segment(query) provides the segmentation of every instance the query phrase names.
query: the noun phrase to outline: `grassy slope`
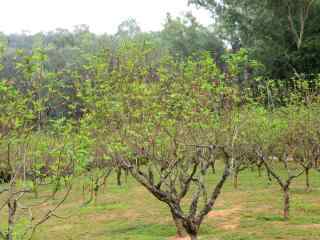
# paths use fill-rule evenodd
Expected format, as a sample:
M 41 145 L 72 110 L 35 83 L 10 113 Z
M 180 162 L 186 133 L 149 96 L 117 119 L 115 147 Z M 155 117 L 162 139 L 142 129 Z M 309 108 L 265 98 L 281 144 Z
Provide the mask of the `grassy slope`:
M 271 240 L 276 239 L 299 240 L 307 239 L 314 240 L 320 239 L 320 173 L 312 172 L 312 180 L 313 188 L 311 192 L 305 193 L 304 188 L 304 178 L 300 177 L 294 184 L 292 189 L 291 218 L 289 222 L 284 222 L 281 217 L 282 196 L 276 183 L 269 185 L 264 177 L 258 178 L 257 173 L 249 170 L 241 173 L 239 181 L 239 189 L 234 190 L 230 180 L 226 185 L 213 212 L 207 218 L 201 228 L 200 239 L 227 240 Z M 129 179 L 128 183 L 120 188 L 115 185 L 112 178 L 104 193 L 101 193 L 97 204 L 86 207 L 79 207 L 83 202 L 80 184 L 75 186 L 72 195 L 57 214 L 64 216 L 72 215 L 67 219 L 52 219 L 40 228 L 36 235 L 35 240 L 69 240 L 74 239 L 115 240 L 158 240 L 167 239 L 175 235 L 175 229 L 172 224 L 168 209 L 164 204 L 156 200 L 132 179 Z

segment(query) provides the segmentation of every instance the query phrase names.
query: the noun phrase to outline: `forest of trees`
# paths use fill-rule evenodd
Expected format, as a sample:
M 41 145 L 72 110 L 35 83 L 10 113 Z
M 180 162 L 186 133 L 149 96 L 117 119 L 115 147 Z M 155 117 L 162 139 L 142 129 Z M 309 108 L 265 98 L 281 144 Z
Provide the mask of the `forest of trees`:
M 162 30 L 157 32 L 143 32 L 135 20 L 130 18 L 119 25 L 117 34 L 93 34 L 86 25 L 76 26 L 73 31 L 62 29 L 34 34 L 0 34 L 0 217 L 0 240 L 32 239 L 37 229 L 51 218 L 60 218 L 56 213 L 72 193 L 72 189 L 79 178 L 87 178 L 82 190 L 90 194 L 84 205 L 94 203 L 110 176 L 114 175 L 119 188 L 128 177 L 133 179 L 157 200 L 166 205 L 179 237 L 189 236 L 191 240 L 198 239 L 200 227 L 215 205 L 227 181 L 232 180 L 236 192 L 241 173 L 250 168 L 269 182 L 273 179 L 283 194 L 283 220 L 289 220 L 292 183 L 304 175 L 306 191 L 311 191 L 310 171 L 320 172 L 320 0 L 189 0 L 190 5 L 206 9 L 212 13 L 213 24 L 207 27 L 201 25 L 190 12 L 178 18 L 168 14 Z M 51 208 L 39 214 L 31 213 L 48 201 Z M 214 174 L 215 182 L 210 180 Z

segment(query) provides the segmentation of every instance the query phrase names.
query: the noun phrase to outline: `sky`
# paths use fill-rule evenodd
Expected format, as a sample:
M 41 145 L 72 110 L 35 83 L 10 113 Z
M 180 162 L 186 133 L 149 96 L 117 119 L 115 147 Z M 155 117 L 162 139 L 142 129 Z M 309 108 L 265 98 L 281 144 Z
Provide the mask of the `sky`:
M 93 32 L 98 33 L 115 33 L 119 24 L 123 21 L 131 17 L 136 19 L 143 31 L 156 31 L 162 28 L 167 12 L 170 12 L 174 17 L 191 10 L 201 24 L 206 25 L 211 24 L 210 15 L 206 10 L 198 9 L 193 6 L 187 6 L 187 0 L 4 0 L 1 2 L 0 23 L 0 31 L 7 33 L 19 33 L 23 31 L 27 31 L 34 33 L 41 31 L 49 31 L 58 28 L 66 28 L 71 30 L 75 25 L 84 24 L 88 25 Z

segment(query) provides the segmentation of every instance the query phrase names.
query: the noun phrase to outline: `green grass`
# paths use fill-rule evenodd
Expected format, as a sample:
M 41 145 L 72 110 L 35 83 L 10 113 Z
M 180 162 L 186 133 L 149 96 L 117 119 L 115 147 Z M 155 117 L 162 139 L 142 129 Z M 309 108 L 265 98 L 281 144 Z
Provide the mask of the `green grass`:
M 289 221 L 284 221 L 282 217 L 282 195 L 279 187 L 275 181 L 269 185 L 265 177 L 259 178 L 256 172 L 248 170 L 241 173 L 239 180 L 239 188 L 235 190 L 230 179 L 226 184 L 221 195 L 218 200 L 212 215 L 207 217 L 201 227 L 200 240 L 274 240 L 278 239 L 297 240 L 320 240 L 320 174 L 315 172 L 311 173 L 312 191 L 304 192 L 304 177 L 297 179 L 292 186 L 291 203 L 291 217 Z M 74 187 L 71 196 L 57 213 L 62 216 L 69 216 L 69 219 L 59 219 L 53 218 L 39 228 L 35 236 L 35 240 L 70 240 L 74 239 L 119 240 L 165 240 L 175 235 L 175 230 L 167 206 L 157 200 L 130 177 L 128 183 L 120 187 L 116 186 L 112 176 L 104 193 L 100 193 L 97 204 L 91 204 L 86 207 L 82 206 L 84 201 L 80 181 Z M 212 175 L 208 180 L 209 184 L 215 181 L 217 176 Z M 32 201 L 31 197 L 28 201 Z

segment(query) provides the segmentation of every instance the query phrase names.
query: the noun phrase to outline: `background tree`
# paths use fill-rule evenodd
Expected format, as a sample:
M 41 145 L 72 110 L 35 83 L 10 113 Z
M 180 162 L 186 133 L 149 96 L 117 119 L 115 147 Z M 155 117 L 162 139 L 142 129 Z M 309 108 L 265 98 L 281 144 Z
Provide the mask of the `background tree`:
M 186 57 L 191 56 L 197 52 L 206 51 L 211 53 L 212 57 L 214 57 L 216 61 L 220 61 L 220 58 L 224 51 L 224 45 L 222 41 L 218 39 L 217 34 L 213 26 L 210 28 L 206 28 L 198 23 L 197 19 L 190 13 L 187 13 L 182 17 L 173 18 L 169 13 L 168 15 L 163 29 L 160 34 L 162 40 L 164 44 L 169 50 L 172 54 L 181 57 Z
M 250 49 L 255 58 L 263 63 L 273 78 L 280 78 L 284 80 L 291 77 L 296 73 L 300 74 L 305 73 L 310 79 L 319 66 L 319 62 L 311 52 L 316 53 L 319 49 L 315 43 L 319 37 L 319 30 L 316 24 L 319 20 L 318 10 L 319 12 L 320 2 L 316 0 L 300 1 L 291 0 L 275 1 L 271 0 L 259 1 L 226 1 L 204 0 L 193 0 L 189 2 L 206 8 L 213 12 L 224 36 L 235 50 L 239 49 L 239 46 Z

